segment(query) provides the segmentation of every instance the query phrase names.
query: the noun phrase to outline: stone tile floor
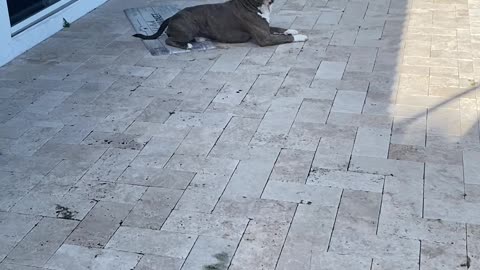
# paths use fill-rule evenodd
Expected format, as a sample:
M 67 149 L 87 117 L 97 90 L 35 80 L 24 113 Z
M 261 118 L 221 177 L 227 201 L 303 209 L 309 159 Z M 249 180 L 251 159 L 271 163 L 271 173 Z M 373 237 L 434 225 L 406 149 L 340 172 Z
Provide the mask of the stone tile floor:
M 250 44 L 222 45 L 220 49 L 173 56 L 151 57 L 141 42 L 131 37 L 133 32 L 122 10 L 135 6 L 160 5 L 162 1 L 112 0 L 0 69 L 0 270 L 81 269 L 116 269 L 154 270 L 193 269 L 363 270 L 398 269 L 480 269 L 480 138 L 479 133 L 480 83 L 480 0 L 276 0 L 272 24 L 297 29 L 310 36 L 309 42 L 262 48 Z M 176 1 L 184 6 L 205 3 L 200 1 Z

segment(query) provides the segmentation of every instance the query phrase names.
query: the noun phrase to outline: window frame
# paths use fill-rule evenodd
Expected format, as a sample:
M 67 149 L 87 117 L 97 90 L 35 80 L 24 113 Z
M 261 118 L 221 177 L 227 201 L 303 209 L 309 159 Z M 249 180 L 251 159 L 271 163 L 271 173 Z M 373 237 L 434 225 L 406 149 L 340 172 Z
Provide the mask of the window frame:
M 36 24 L 57 13 L 78 0 L 60 0 L 60 1 L 36 13 L 22 21 L 21 21 L 15 25 L 11 26 L 11 33 L 12 37 L 18 34 Z

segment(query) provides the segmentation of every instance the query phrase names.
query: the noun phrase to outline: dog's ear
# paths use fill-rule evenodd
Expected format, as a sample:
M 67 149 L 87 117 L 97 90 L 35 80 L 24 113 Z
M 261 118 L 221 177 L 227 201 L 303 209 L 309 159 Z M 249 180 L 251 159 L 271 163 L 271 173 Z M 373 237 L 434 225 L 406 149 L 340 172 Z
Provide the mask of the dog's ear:
M 251 3 L 251 5 L 257 8 L 260 7 L 265 4 L 266 1 L 264 0 L 245 0 Z
M 257 12 L 260 7 L 265 4 L 268 4 L 268 0 L 233 0 L 240 4 L 242 6 L 253 12 Z

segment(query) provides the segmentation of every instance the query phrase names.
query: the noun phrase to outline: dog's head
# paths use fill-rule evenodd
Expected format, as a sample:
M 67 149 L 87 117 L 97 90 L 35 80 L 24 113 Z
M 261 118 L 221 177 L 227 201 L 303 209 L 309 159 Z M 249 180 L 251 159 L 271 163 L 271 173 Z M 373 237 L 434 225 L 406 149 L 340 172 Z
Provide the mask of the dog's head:
M 235 0 L 242 4 L 242 6 L 244 6 L 253 11 L 255 10 L 255 11 L 261 8 L 265 8 L 265 7 L 269 10 L 271 10 L 271 8 L 274 2 L 274 0 Z
M 263 6 L 266 6 L 270 12 L 272 10 L 272 6 L 274 2 L 274 0 L 264 0 L 263 2 Z
M 256 7 L 259 8 L 263 6 L 269 8 L 267 9 L 271 9 L 272 4 L 273 6 L 274 0 L 254 0 L 256 3 Z

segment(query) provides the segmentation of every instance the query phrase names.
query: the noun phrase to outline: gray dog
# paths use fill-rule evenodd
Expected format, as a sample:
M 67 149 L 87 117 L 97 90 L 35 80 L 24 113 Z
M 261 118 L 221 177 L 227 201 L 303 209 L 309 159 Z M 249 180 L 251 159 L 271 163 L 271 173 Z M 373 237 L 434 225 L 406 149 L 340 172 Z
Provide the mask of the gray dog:
M 218 4 L 209 4 L 201 5 L 185 8 L 163 22 L 158 30 L 155 34 L 148 36 L 140 34 L 135 34 L 134 37 L 145 39 L 156 39 L 163 33 L 168 25 L 166 44 L 175 47 L 186 49 L 192 48 L 191 42 L 195 40 L 199 41 L 204 38 L 225 43 L 241 43 L 246 42 L 252 39 L 260 46 L 267 46 L 295 42 L 302 42 L 308 40 L 307 36 L 298 34 L 296 30 L 274 27 L 270 27 L 270 13 L 274 0 L 230 0 L 230 1 Z

